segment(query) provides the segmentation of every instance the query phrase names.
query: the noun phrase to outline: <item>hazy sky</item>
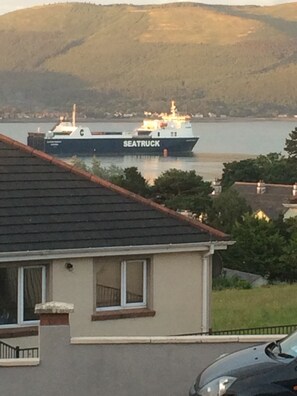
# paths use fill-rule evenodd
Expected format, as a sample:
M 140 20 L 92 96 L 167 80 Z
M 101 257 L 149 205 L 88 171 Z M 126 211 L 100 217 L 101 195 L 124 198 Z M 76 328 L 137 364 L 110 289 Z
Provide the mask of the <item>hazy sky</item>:
M 50 0 L 0 0 L 0 14 L 1 14 L 19 9 L 30 7 L 37 5 L 49 4 L 62 2 L 66 2 L 68 1 Z M 259 5 L 272 5 L 279 4 L 296 2 L 297 0 L 201 0 L 196 2 L 211 4 L 243 5 L 248 5 L 252 4 Z M 139 5 L 150 4 L 158 4 L 176 2 L 181 2 L 184 0 L 117 0 L 94 0 L 90 1 L 76 0 L 69 0 L 69 2 L 83 2 L 99 4 L 105 5 L 107 4 L 130 3 Z

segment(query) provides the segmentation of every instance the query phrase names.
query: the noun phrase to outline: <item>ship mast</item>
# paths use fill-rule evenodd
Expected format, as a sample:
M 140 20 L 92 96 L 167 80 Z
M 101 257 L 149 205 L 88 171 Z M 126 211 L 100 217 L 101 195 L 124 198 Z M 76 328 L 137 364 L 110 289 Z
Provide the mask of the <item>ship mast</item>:
M 76 104 L 73 105 L 72 118 L 72 124 L 75 128 L 76 124 Z
M 171 102 L 171 113 L 174 118 L 176 115 L 176 111 L 177 109 L 175 105 L 175 101 L 173 99 Z

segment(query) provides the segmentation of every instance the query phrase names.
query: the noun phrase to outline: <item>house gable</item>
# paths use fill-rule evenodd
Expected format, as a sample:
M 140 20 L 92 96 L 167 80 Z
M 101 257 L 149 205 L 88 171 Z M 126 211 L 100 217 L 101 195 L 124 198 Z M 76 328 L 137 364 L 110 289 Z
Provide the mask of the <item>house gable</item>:
M 268 222 L 270 219 L 263 210 L 260 209 L 258 210 L 254 213 L 254 217 L 260 220 L 264 220 Z
M 296 217 L 297 215 L 297 205 L 292 205 L 288 204 L 288 206 L 285 206 L 286 210 L 285 208 L 284 219 L 293 218 L 291 217 Z
M 284 208 L 284 219 L 286 219 L 297 216 L 297 195 L 296 197 L 297 189 L 297 185 L 295 182 L 293 193 L 293 197 L 291 198 L 289 203 L 285 203 L 283 204 Z

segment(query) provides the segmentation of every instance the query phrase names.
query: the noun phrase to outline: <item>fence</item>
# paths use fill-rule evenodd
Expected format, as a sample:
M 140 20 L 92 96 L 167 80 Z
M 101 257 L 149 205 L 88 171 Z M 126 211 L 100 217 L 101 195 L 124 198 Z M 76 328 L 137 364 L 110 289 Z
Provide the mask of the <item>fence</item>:
M 189 334 L 179 334 L 183 336 L 190 335 L 188 336 L 201 335 L 286 335 L 291 333 L 297 330 L 297 324 L 292 324 L 290 325 L 267 326 L 265 327 L 243 328 L 239 329 L 215 330 L 210 329 L 208 332 L 193 333 Z
M 14 347 L 1 341 L 0 342 L 0 359 L 4 359 L 23 358 L 34 358 L 38 357 L 39 353 L 39 348 L 37 347 L 25 348 L 21 348 L 18 346 Z
M 204 334 L 211 335 L 275 335 L 273 334 L 278 335 L 289 334 L 297 330 L 297 324 L 293 324 L 289 325 L 271 326 L 262 327 L 246 328 L 240 329 L 222 330 L 214 331 L 210 330 L 209 332 Z

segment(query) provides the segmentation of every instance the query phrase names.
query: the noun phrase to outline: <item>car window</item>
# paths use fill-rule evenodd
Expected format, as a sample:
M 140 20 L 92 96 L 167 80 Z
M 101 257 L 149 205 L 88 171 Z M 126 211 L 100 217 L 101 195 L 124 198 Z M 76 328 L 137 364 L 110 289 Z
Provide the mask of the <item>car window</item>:
M 294 357 L 297 357 L 297 331 L 295 332 L 283 339 L 279 342 L 279 345 L 282 353 L 286 354 L 291 355 Z

